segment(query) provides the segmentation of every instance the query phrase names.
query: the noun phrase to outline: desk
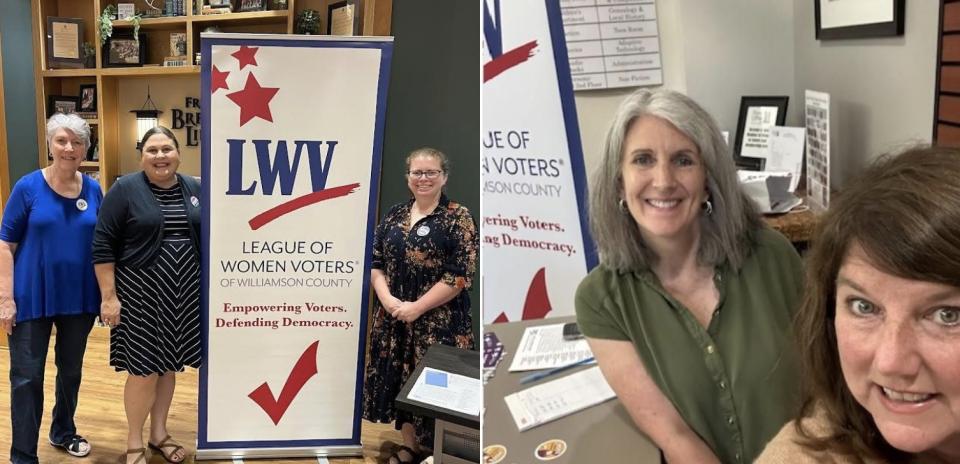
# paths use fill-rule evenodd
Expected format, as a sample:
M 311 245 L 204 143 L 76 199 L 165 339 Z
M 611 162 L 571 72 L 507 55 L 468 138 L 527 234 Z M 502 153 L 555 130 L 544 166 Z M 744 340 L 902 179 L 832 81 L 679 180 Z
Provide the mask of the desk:
M 575 321 L 575 316 L 541 320 L 533 320 L 494 324 L 484 326 L 484 332 L 494 332 L 504 345 L 506 353 L 497 368 L 496 374 L 484 388 L 483 447 L 499 443 L 507 448 L 507 454 L 501 464 L 539 464 L 543 462 L 534 457 L 535 447 L 548 440 L 558 438 L 567 442 L 567 451 L 557 459 L 550 461 L 551 464 L 624 462 L 643 464 L 660 464 L 660 451 L 637 428 L 621 403 L 615 399 L 520 433 L 502 397 L 548 380 L 520 386 L 520 379 L 531 372 L 520 372 L 512 373 L 508 371 L 525 328 L 529 326 L 561 323 Z M 566 375 L 577 371 L 571 370 Z
M 480 417 L 452 410 L 442 409 L 432 405 L 409 399 L 408 395 L 422 372 L 425 366 L 476 379 L 480 379 L 480 353 L 437 344 L 430 347 L 397 396 L 396 401 L 397 407 L 423 417 L 431 417 L 435 419 L 434 462 L 438 464 L 450 463 L 455 464 L 476 463 L 480 461 L 479 433 L 480 425 Z
M 764 221 L 772 228 L 785 236 L 794 244 L 809 242 L 819 220 L 818 215 L 809 210 L 798 212 L 793 212 L 784 214 L 767 216 L 763 217 Z

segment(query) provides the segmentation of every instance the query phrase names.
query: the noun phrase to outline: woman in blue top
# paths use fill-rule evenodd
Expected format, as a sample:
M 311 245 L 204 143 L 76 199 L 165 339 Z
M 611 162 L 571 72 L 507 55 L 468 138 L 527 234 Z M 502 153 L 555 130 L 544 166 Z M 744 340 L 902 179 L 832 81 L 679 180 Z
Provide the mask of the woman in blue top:
M 92 240 L 102 196 L 101 188 L 96 181 L 77 172 L 89 146 L 90 129 L 87 123 L 77 116 L 57 113 L 47 121 L 46 138 L 52 160 L 51 165 L 22 177 L 15 185 L 5 208 L 0 229 L 0 326 L 9 336 L 12 434 L 11 463 L 38 463 L 37 448 L 43 405 L 44 368 L 52 327 L 56 326 L 55 362 L 57 367 L 56 400 L 49 435 L 50 443 L 79 458 L 90 453 L 90 444 L 75 432 L 74 414 L 77 406 L 83 359 L 87 338 L 100 307 L 100 296 L 92 262 Z

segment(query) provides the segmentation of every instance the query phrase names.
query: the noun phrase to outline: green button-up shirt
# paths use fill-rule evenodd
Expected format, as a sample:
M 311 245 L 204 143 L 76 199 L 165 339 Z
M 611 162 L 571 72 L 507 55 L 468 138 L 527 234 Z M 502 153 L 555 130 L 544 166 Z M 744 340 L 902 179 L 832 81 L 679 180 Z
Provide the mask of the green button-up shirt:
M 799 303 L 802 285 L 801 260 L 790 242 L 777 232 L 765 228 L 756 233 L 756 245 L 738 273 L 725 265 L 717 266 L 715 281 L 721 298 L 706 330 L 690 312 L 661 286 L 655 274 L 649 271 L 618 272 L 599 265 L 581 282 L 576 295 L 576 313 L 581 330 L 587 337 L 632 341 L 649 374 L 686 422 L 725 463 L 752 462 L 768 442 L 795 413 L 798 399 L 798 380 L 790 332 L 792 317 Z

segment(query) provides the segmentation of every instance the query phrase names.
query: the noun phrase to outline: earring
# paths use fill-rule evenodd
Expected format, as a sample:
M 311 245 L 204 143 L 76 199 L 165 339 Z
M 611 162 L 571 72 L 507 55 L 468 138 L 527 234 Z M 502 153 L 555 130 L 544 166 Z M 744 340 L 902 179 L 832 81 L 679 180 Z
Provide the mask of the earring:
M 624 199 L 620 198 L 622 199 L 619 199 L 618 204 L 620 210 L 625 213 L 628 213 L 629 211 Z
M 704 203 L 704 208 L 706 212 L 707 215 L 712 215 L 713 211 L 713 207 L 712 203 L 708 198 Z

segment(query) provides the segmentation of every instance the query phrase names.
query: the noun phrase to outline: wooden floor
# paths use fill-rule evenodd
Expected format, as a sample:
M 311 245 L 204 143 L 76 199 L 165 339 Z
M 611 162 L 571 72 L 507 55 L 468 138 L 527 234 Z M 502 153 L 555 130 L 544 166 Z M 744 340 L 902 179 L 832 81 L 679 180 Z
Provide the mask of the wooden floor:
M 108 330 L 95 326 L 89 340 L 85 358 L 78 410 L 75 417 L 79 433 L 89 440 L 93 449 L 90 455 L 83 459 L 74 458 L 48 444 L 47 439 L 54 396 L 54 382 L 56 371 L 53 360 L 53 346 L 50 347 L 45 376 L 45 411 L 40 433 L 39 458 L 40 463 L 89 464 L 116 463 L 118 455 L 126 449 L 126 426 L 122 400 L 122 393 L 125 374 L 116 373 L 108 364 Z M 177 386 L 168 423 L 169 432 L 191 453 L 187 462 L 193 462 L 197 433 L 197 397 L 198 371 L 177 374 Z M 384 461 L 392 450 L 403 439 L 391 424 L 374 424 L 363 420 L 362 427 L 363 459 L 332 458 L 328 461 L 333 464 L 375 463 Z M 9 462 L 10 439 L 9 354 L 5 345 L 0 350 L 0 445 L 0 462 Z M 275 460 L 246 460 L 257 463 L 288 463 L 293 464 L 316 463 L 317 458 Z M 153 453 L 149 464 L 166 463 L 159 454 Z M 207 463 L 229 463 L 234 461 L 200 461 Z

